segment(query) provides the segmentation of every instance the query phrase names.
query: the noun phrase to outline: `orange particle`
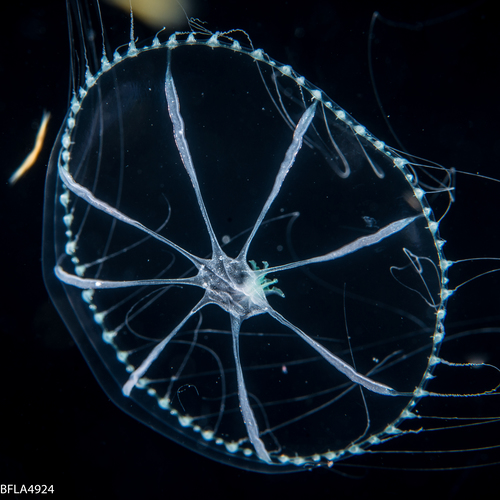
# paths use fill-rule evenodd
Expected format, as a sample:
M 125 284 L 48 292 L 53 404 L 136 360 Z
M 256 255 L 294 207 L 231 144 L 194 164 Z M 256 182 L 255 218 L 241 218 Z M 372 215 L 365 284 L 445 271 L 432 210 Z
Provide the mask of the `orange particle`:
M 18 168 L 11 176 L 8 181 L 11 186 L 15 184 L 34 164 L 41 151 L 46 134 L 48 122 L 50 118 L 50 112 L 44 111 L 42 117 L 42 118 L 36 137 L 34 146 L 32 150 Z

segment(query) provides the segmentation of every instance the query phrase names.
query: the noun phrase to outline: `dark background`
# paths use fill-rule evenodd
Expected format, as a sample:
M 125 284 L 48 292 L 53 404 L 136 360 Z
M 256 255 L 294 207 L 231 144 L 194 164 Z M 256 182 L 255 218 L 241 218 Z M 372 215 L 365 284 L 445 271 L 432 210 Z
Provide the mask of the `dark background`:
M 328 470 L 269 476 L 237 470 L 205 459 L 163 438 L 118 410 L 102 392 L 52 305 L 43 285 L 40 260 L 45 164 L 68 103 L 69 59 L 65 1 L 19 1 L 2 13 L 0 52 L 0 99 L 2 168 L 1 215 L 2 296 L 0 300 L 1 411 L 0 444 L 0 483 L 54 484 L 57 498 L 147 498 L 212 497 L 237 499 L 317 496 L 355 498 L 383 494 L 383 498 L 463 498 L 484 493 L 495 481 L 500 466 L 439 472 L 417 472 L 339 467 L 341 473 Z M 383 106 L 401 143 L 410 152 L 453 168 L 499 178 L 500 145 L 497 124 L 500 100 L 498 93 L 499 33 L 494 1 L 370 2 L 256 0 L 252 2 L 199 0 L 192 14 L 206 21 L 211 31 L 245 28 L 256 47 L 261 47 L 275 59 L 288 64 L 326 92 L 378 138 L 398 146 L 381 117 L 368 72 L 368 31 L 374 10 L 397 24 L 376 23 L 372 57 L 375 81 Z M 457 183 L 457 202 L 441 226 L 441 235 L 451 242 L 444 249 L 448 259 L 499 255 L 498 216 L 500 185 L 459 175 Z M 500 324 L 490 317 L 498 313 L 498 278 L 491 276 L 463 289 L 450 304 L 449 332 Z M 33 172 L 11 189 L 5 182 L 30 149 L 44 108 L 53 113 L 45 149 Z M 105 23 L 128 31 L 126 17 L 106 11 Z M 472 267 L 465 276 L 454 276 L 456 284 L 485 269 Z M 487 454 L 485 461 L 494 462 L 499 459 L 498 451 Z M 493 410 L 500 416 L 500 405 L 493 400 Z

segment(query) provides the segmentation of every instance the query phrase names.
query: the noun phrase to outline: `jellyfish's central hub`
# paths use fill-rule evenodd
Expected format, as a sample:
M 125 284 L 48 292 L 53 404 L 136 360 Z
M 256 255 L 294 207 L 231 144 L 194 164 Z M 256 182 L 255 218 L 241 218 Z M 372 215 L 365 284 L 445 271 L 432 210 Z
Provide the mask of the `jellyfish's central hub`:
M 211 259 L 204 268 L 199 271 L 205 290 L 205 298 L 210 302 L 218 305 L 227 312 L 243 320 L 253 316 L 268 312 L 270 308 L 266 295 L 274 293 L 284 296 L 280 290 L 271 286 L 278 281 L 265 279 L 265 270 L 268 266 L 267 262 L 263 263 L 264 269 L 259 269 L 254 262 L 250 260 L 250 267 L 244 259 L 237 258 L 233 259 L 223 254 Z

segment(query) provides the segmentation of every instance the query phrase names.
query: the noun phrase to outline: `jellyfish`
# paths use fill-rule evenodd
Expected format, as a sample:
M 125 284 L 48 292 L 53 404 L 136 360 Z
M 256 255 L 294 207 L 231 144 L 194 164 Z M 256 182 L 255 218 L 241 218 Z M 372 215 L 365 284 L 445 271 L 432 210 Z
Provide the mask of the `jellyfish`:
M 494 416 L 437 415 L 434 402 L 471 402 L 496 397 L 500 371 L 492 364 L 474 360 L 462 362 L 440 356 L 446 340 L 447 303 L 466 282 L 452 283 L 448 275 L 459 262 L 448 260 L 440 225 L 455 200 L 455 172 L 440 165 L 417 158 L 378 139 L 323 91 L 294 70 L 254 46 L 248 34 L 242 30 L 213 31 L 195 22 L 184 32 L 158 32 L 150 42 L 136 43 L 132 15 L 128 43 L 109 52 L 103 40 L 102 49 L 86 39 L 83 10 L 77 9 L 76 27 L 82 35 L 80 65 L 69 108 L 50 157 L 45 194 L 43 259 L 45 284 L 55 305 L 106 394 L 118 407 L 163 435 L 204 456 L 235 467 L 267 473 L 295 472 L 320 467 L 330 468 L 343 461 L 389 449 L 400 439 L 410 440 L 433 428 L 434 418 L 444 420 L 443 428 L 464 427 L 461 418 L 477 423 L 496 423 Z M 468 388 L 453 388 L 457 372 L 481 373 Z

